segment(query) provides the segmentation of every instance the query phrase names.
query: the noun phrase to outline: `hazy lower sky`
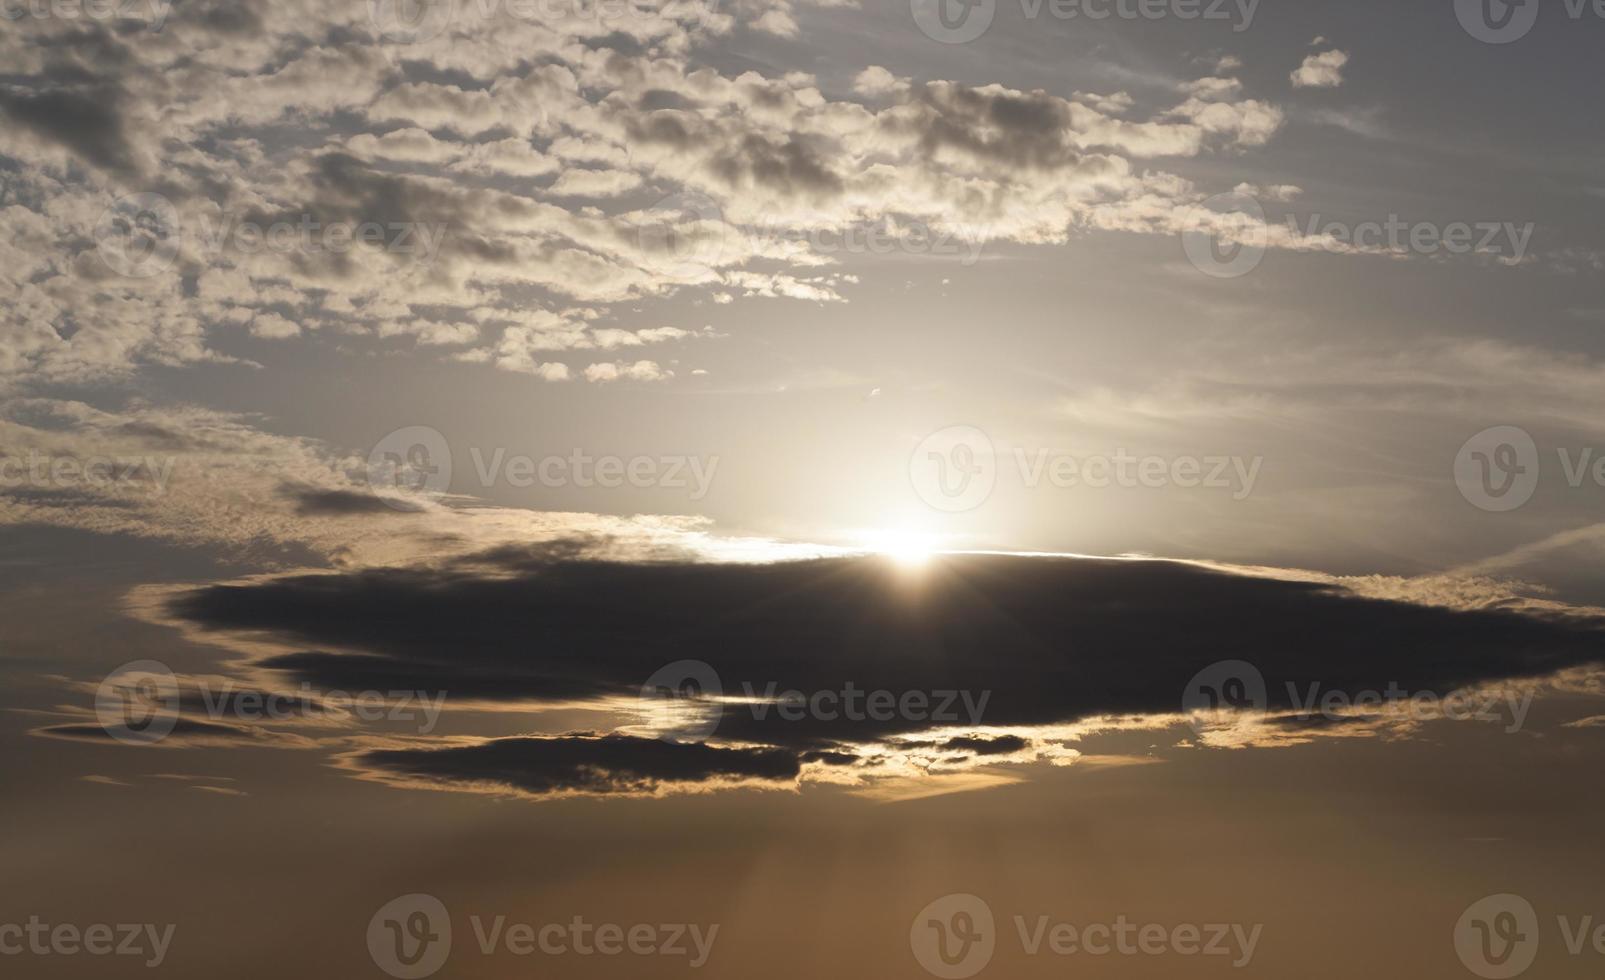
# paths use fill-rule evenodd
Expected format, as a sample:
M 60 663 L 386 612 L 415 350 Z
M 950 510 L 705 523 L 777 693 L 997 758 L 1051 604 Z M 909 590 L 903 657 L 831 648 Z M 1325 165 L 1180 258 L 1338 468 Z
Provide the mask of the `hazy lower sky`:
M 1260 0 L 0 0 L 0 730 L 11 765 L 0 767 L 0 965 L 25 977 L 937 976 L 1351 976 L 1359 969 L 1426 977 L 1597 976 L 1605 954 L 1594 778 L 1605 757 L 1605 343 L 1605 132 L 1597 123 L 1605 7 L 1577 0 L 1290 3 Z

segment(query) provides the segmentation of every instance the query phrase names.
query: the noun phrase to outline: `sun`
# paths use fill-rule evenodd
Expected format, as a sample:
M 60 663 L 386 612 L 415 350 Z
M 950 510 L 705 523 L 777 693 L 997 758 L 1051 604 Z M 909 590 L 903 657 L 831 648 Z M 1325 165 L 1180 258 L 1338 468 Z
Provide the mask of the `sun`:
M 928 564 L 938 551 L 938 542 L 932 534 L 914 528 L 899 527 L 877 529 L 864 532 L 863 537 L 868 550 L 886 557 L 901 566 L 912 568 Z

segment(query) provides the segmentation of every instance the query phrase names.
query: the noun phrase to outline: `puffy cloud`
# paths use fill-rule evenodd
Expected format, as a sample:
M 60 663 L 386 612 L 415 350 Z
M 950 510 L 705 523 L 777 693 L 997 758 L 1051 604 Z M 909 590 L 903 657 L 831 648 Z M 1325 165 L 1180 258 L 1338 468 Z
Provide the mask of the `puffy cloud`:
M 256 314 L 252 319 L 250 329 L 253 336 L 268 339 L 283 339 L 298 336 L 301 332 L 300 326 L 275 313 L 265 312 Z
M 789 11 L 782 9 L 772 9 L 760 15 L 752 24 L 753 29 L 782 37 L 791 38 L 796 37 L 799 31 L 797 23 Z
M 550 194 L 562 196 L 595 197 L 613 197 L 635 189 L 641 185 L 642 179 L 638 174 L 614 170 L 569 169 L 563 172 L 558 179 L 549 189 Z
M 856 93 L 863 96 L 872 97 L 905 93 L 909 86 L 909 79 L 895 76 L 885 68 L 878 66 L 870 66 L 859 73 L 854 79 L 853 88 Z
M 1124 91 L 1120 91 L 1105 95 L 1077 91 L 1072 96 L 1073 101 L 1082 102 L 1091 106 L 1100 112 L 1109 115 L 1118 115 L 1131 109 L 1136 102 L 1130 94 Z
M 1343 69 L 1349 60 L 1349 55 L 1341 50 L 1333 49 L 1306 57 L 1300 66 L 1290 74 L 1290 79 L 1294 87 L 1339 87 L 1343 81 Z
M 1129 94 L 1074 96 L 945 81 L 914 82 L 872 65 L 853 80 L 854 99 L 829 99 L 808 73 L 719 72 L 695 58 L 696 43 L 735 30 L 734 19 L 686 2 L 648 6 L 617 22 L 464 9 L 440 36 L 405 45 L 386 42 L 363 4 L 337 7 L 298 0 L 270 5 L 201 3 L 176 8 L 160 33 L 120 33 L 99 22 L 32 21 L 0 38 L 0 54 L 14 73 L 0 101 L 0 149 L 12 191 L 0 213 L 1 385 L 97 380 L 127 375 L 143 365 L 225 361 L 211 337 L 230 329 L 280 341 L 331 329 L 348 338 L 408 338 L 462 360 L 560 381 L 570 368 L 536 353 L 603 345 L 580 329 L 596 309 L 680 290 L 705 290 L 716 303 L 747 296 L 840 302 L 847 276 L 814 271 L 843 261 L 843 249 L 818 247 L 864 229 L 913 226 L 960 242 L 1062 243 L 1076 229 L 1125 225 L 1161 230 L 1139 217 L 1165 204 L 1190 204 L 1188 186 L 1139 162 L 1260 146 L 1282 125 L 1279 109 L 1243 96 L 1238 82 L 1214 76 L 1185 85 L 1178 106 L 1135 120 Z M 795 32 L 794 6 L 781 0 L 754 0 L 743 12 L 759 31 Z M 522 322 L 531 291 L 547 296 L 566 329 Z
M 600 362 L 591 364 L 585 368 L 584 374 L 587 381 L 604 383 L 621 380 L 641 381 L 646 382 L 661 381 L 673 377 L 673 372 L 663 369 L 657 362 L 649 360 L 640 360 L 633 363 L 617 362 Z

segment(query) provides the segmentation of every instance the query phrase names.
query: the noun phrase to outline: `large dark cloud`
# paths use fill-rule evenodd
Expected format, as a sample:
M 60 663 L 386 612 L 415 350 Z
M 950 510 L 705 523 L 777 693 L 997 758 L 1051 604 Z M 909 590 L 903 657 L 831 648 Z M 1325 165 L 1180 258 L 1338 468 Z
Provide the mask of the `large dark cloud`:
M 558 701 L 638 692 L 645 680 L 671 661 L 701 660 L 715 668 L 728 695 L 753 690 L 841 691 L 848 683 L 861 690 L 990 692 L 981 721 L 990 727 L 1060 723 L 1097 715 L 1177 711 L 1189 681 L 1205 666 L 1233 658 L 1252 662 L 1264 673 L 1272 709 L 1292 707 L 1287 684 L 1355 692 L 1388 688 L 1444 693 L 1479 681 L 1536 676 L 1605 658 L 1598 627 L 1499 610 L 1463 611 L 1360 597 L 1335 586 L 1232 574 L 1174 562 L 1002 556 L 950 556 L 914 573 L 877 558 L 847 558 L 759 565 L 591 561 L 570 551 L 544 549 L 523 554 L 503 552 L 458 566 L 310 575 L 201 589 L 176 600 L 174 613 L 205 628 L 264 630 L 306 650 L 269 659 L 267 665 L 326 688 L 446 690 L 455 699 Z M 817 750 L 929 728 L 922 718 L 788 718 L 727 704 L 716 735 L 721 739 Z
M 391 749 L 363 752 L 357 762 L 389 775 L 455 784 L 475 784 L 509 788 L 537 795 L 571 792 L 598 794 L 637 794 L 654 792 L 665 784 L 689 785 L 713 782 L 794 781 L 801 770 L 795 754 L 782 750 L 754 748 L 723 748 L 700 744 L 686 744 L 619 735 L 576 734 L 567 736 L 507 738 L 447 749 Z

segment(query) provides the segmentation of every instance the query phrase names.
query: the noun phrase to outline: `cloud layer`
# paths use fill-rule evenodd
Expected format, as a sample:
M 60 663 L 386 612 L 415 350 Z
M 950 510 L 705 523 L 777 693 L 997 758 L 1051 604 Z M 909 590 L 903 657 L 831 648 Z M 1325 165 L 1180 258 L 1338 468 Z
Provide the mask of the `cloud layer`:
M 549 793 L 657 793 L 667 784 L 754 780 L 791 784 L 802 770 L 829 782 L 1002 763 L 1075 760 L 1078 734 L 1105 728 L 1174 726 L 1195 679 L 1222 660 L 1248 661 L 1263 675 L 1270 718 L 1252 724 L 1273 731 L 1305 690 L 1446 692 L 1499 682 L 1530 680 L 1605 660 L 1605 636 L 1597 620 L 1492 609 L 1460 610 L 1364 596 L 1331 583 L 1251 576 L 1175 562 L 949 555 L 915 574 L 874 556 L 751 565 L 681 561 L 617 562 L 551 547 L 506 550 L 443 566 L 295 576 L 201 589 L 175 598 L 171 614 L 206 631 L 267 637 L 283 652 L 258 659 L 260 671 L 319 689 L 438 690 L 483 710 L 537 712 L 586 704 L 611 712 L 640 712 L 642 685 L 680 669 L 706 696 L 689 723 L 717 749 L 669 745 L 651 736 L 683 734 L 687 718 L 596 733 L 377 749 L 347 759 L 358 771 L 412 785 L 422 781 L 540 796 Z M 708 698 L 710 676 L 723 696 Z

